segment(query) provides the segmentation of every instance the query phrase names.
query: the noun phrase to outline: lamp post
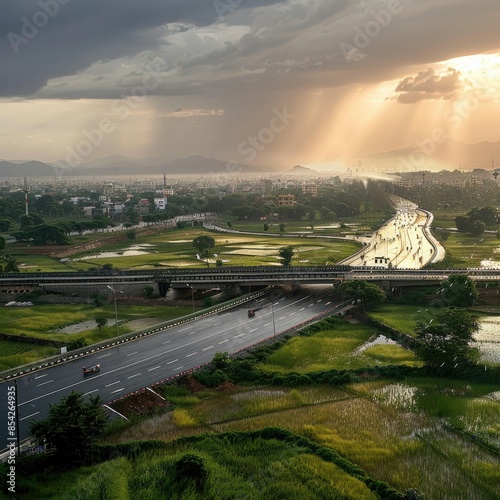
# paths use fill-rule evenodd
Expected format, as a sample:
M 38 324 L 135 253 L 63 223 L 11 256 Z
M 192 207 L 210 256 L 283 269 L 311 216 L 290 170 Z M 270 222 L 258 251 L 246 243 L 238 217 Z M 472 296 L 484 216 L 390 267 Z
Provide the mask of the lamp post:
M 107 288 L 110 289 L 113 293 L 114 300 L 115 318 L 115 327 L 116 335 L 118 335 L 118 319 L 117 310 L 116 293 L 115 289 L 112 286 L 108 285 L 107 284 Z
M 188 284 L 186 284 L 188 288 L 192 289 L 191 290 L 192 306 L 192 313 L 194 314 L 195 310 L 194 312 L 194 290 L 192 286 Z
M 273 332 L 273 336 L 277 335 L 276 334 L 275 318 L 274 313 L 274 304 L 275 303 L 271 302 L 272 314 Z

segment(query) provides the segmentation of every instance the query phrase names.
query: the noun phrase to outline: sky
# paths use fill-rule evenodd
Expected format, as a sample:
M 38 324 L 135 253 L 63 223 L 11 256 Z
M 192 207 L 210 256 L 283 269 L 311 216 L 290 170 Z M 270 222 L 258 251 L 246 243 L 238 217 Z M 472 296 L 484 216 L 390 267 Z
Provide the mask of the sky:
M 436 149 L 451 140 L 472 143 L 500 141 L 500 7 L 495 0 L 0 0 L 0 159 L 14 160 L 67 161 L 73 165 L 112 155 L 169 160 L 198 154 L 230 162 L 282 169 L 298 164 L 319 169 L 350 168 L 371 155 L 405 148 L 408 161 L 431 161 Z

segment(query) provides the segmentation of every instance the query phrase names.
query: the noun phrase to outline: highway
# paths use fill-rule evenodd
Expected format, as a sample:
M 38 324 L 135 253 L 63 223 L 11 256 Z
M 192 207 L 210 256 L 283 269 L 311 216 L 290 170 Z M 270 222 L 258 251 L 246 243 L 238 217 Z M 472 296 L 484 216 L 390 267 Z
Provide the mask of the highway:
M 47 418 L 49 406 L 74 390 L 80 393 L 98 395 L 107 403 L 132 392 L 187 371 L 210 361 L 217 351 L 235 352 L 304 322 L 334 307 L 333 298 L 333 287 L 329 285 L 315 285 L 302 288 L 295 292 L 284 293 L 279 289 L 261 299 L 212 315 L 124 344 L 97 352 L 91 355 L 22 376 L 17 379 L 20 428 L 20 439 L 28 437 L 29 421 Z M 1 384 L 0 397 L 0 421 L 5 423 L 0 428 L 0 449 L 5 449 L 7 442 L 7 394 L 14 381 L 10 380 Z M 83 376 L 82 365 L 88 366 L 100 363 L 101 371 Z M 253 318 L 248 318 L 247 309 L 262 307 Z

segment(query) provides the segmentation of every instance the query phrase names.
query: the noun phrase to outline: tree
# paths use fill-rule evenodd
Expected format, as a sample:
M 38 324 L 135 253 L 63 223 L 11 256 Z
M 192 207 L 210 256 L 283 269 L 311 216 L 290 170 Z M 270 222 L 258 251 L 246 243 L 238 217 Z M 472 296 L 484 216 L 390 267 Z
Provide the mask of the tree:
M 136 239 L 136 231 L 133 229 L 126 232 L 126 235 L 129 240 L 133 240 Z
M 467 232 L 471 235 L 474 236 L 478 236 L 484 233 L 484 232 L 486 228 L 486 224 L 481 220 L 473 220 L 469 223 Z
M 263 225 L 263 229 L 266 233 L 269 229 L 269 225 L 268 223 L 264 223 Z
M 9 255 L 0 255 L 0 272 L 7 273 L 11 272 L 15 273 L 19 272 L 19 268 L 16 259 L 12 255 L 8 254 Z
M 344 298 L 351 299 L 360 300 L 365 303 L 372 303 L 379 304 L 385 301 L 386 295 L 382 289 L 376 285 L 365 281 L 351 280 L 342 282 L 340 286 L 344 296 Z
M 99 396 L 89 396 L 87 400 L 82 394 L 72 391 L 69 395 L 62 398 L 60 402 L 50 406 L 49 415 L 45 420 L 37 421 L 31 424 L 30 431 L 33 436 L 40 444 L 44 443 L 55 449 L 55 455 L 59 464 L 65 467 L 75 466 L 90 462 L 94 446 L 104 430 L 108 419 L 102 406 L 103 402 Z
M 212 236 L 202 235 L 204 236 L 199 236 L 193 239 L 192 243 L 195 248 L 201 253 L 204 253 L 211 249 L 215 247 L 215 240 Z
M 477 316 L 462 309 L 452 308 L 447 308 L 428 323 L 419 322 L 416 329 L 417 338 L 416 351 L 419 358 L 424 361 L 426 365 L 431 371 L 444 375 L 450 375 L 456 370 L 478 362 L 478 350 L 471 346 L 473 335 L 480 328 Z
M 153 286 L 147 285 L 148 286 L 144 286 L 143 291 L 144 297 L 150 299 L 154 297 L 155 291 Z
M 0 251 L 3 251 L 6 245 L 6 241 L 5 238 L 4 238 L 0 236 Z
M 8 219 L 0 219 L 0 232 L 4 232 L 8 231 L 11 225 L 11 221 Z
M 293 256 L 294 252 L 294 248 L 292 246 L 288 246 L 286 247 L 282 247 L 279 251 L 279 255 L 282 260 L 282 265 L 285 266 L 290 266 Z
M 441 288 L 439 291 L 440 297 L 446 306 L 453 307 L 469 307 L 475 304 L 479 296 L 475 283 L 467 275 L 452 275 L 441 283 Z
M 215 263 L 216 267 L 222 267 L 223 265 L 223 261 L 221 259 L 217 259 Z
M 106 326 L 108 321 L 106 317 L 100 316 L 99 316 L 95 318 L 95 320 L 100 331 L 104 326 Z

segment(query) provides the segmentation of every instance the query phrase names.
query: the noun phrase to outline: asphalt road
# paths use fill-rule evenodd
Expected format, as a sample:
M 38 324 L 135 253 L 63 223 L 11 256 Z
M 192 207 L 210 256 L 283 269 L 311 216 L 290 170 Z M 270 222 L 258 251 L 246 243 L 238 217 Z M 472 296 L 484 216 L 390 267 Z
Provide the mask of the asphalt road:
M 254 344 L 310 319 L 334 306 L 332 285 L 310 285 L 292 293 L 274 292 L 257 302 L 250 302 L 245 305 L 187 323 L 129 343 L 119 345 L 76 360 L 35 372 L 17 379 L 19 414 L 19 427 L 21 440 L 29 436 L 29 421 L 47 418 L 50 403 L 56 403 L 73 390 L 85 394 L 100 395 L 105 403 L 211 361 L 217 351 L 234 352 Z M 8 441 L 8 419 L 7 396 L 14 381 L 1 383 L 0 396 L 0 449 L 6 448 Z M 88 366 L 101 364 L 101 371 L 83 376 L 82 365 Z M 248 318 L 248 309 L 261 307 L 252 318 Z

